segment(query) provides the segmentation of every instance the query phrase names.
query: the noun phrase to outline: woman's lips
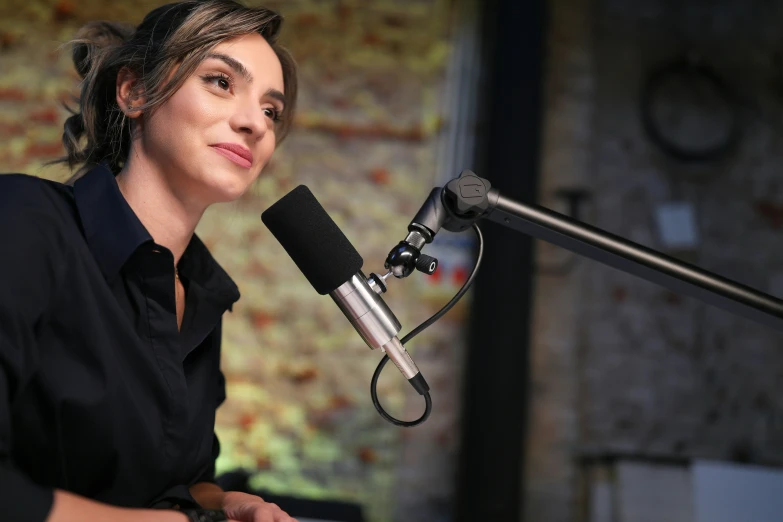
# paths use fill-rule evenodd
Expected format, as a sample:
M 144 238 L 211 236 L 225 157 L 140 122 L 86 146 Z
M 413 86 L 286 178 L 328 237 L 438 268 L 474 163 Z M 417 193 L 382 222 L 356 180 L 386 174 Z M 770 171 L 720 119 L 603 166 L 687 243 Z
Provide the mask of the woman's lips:
M 237 150 L 233 147 L 229 147 L 224 145 L 213 145 L 212 148 L 217 152 L 230 160 L 241 167 L 246 168 L 250 168 L 252 165 L 252 161 L 248 159 L 245 155 L 241 155 L 234 150 Z M 250 154 L 248 150 L 246 154 Z

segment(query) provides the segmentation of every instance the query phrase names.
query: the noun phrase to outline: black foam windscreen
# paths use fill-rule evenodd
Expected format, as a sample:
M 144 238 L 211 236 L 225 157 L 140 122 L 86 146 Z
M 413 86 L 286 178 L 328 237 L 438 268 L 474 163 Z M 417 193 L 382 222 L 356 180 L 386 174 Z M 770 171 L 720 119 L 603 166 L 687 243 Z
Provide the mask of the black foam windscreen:
M 363 264 L 362 258 L 344 234 L 323 208 L 309 189 L 305 185 L 300 185 L 288 193 L 262 213 L 261 217 L 263 222 L 283 247 L 318 293 L 322 295 L 327 294 L 349 280 L 355 274 L 360 271 Z

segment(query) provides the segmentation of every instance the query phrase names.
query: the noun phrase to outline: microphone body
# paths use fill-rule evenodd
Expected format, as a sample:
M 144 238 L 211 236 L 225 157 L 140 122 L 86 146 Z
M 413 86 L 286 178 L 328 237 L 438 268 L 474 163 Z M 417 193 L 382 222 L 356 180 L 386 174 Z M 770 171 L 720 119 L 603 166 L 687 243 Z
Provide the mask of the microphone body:
M 322 295 L 329 294 L 371 350 L 378 348 L 385 352 L 415 389 L 421 394 L 427 393 L 429 387 L 397 336 L 401 328 L 400 323 L 361 271 L 363 259 L 306 186 L 300 185 L 287 194 L 262 213 L 262 221 L 280 243 L 318 293 Z
M 386 353 L 402 374 L 409 380 L 415 377 L 419 370 L 397 337 L 402 325 L 380 296 L 370 287 L 364 274 L 360 271 L 347 281 L 329 293 L 331 297 L 366 343 L 372 349 L 379 348 Z

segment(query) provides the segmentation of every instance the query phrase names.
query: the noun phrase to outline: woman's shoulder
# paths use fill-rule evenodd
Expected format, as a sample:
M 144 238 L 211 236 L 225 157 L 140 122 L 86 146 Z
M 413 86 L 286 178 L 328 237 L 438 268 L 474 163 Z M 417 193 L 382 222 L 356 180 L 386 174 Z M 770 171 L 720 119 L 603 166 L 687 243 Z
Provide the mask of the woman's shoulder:
M 58 182 L 28 174 L 20 173 L 0 173 L 0 198 L 5 201 L 10 203 L 19 198 L 26 200 L 53 195 L 57 195 L 61 198 L 71 192 L 70 187 Z
M 73 252 L 72 241 L 78 231 L 68 198 L 68 186 L 26 174 L 0 174 L 0 245 L 0 298 L 0 307 L 8 304 L 8 299 L 16 295 L 25 294 L 24 304 L 34 306 L 39 312 L 48 301 L 53 289 L 62 289 L 71 263 L 70 258 Z
M 10 173 L 0 175 L 0 229 L 6 231 L 10 228 L 44 231 L 50 234 L 60 235 L 74 223 L 76 217 L 72 191 L 71 187 L 64 184 L 27 174 Z
M 71 187 L 58 182 L 27 174 L 15 173 L 0 174 L 0 208 L 7 213 L 44 213 L 48 212 L 58 214 L 72 206 L 73 195 Z

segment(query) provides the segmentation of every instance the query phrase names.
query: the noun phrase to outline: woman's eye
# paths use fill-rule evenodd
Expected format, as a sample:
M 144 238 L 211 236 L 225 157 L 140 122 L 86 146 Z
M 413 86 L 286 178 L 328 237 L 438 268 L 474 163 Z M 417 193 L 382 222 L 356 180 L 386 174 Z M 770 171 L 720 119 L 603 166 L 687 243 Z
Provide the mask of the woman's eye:
M 278 121 L 280 118 L 280 113 L 277 109 L 273 108 L 266 108 L 265 111 L 267 116 L 274 121 Z
M 231 79 L 223 75 L 209 75 L 203 78 L 207 83 L 211 83 L 216 86 L 222 90 L 226 91 L 230 90 L 232 84 Z

